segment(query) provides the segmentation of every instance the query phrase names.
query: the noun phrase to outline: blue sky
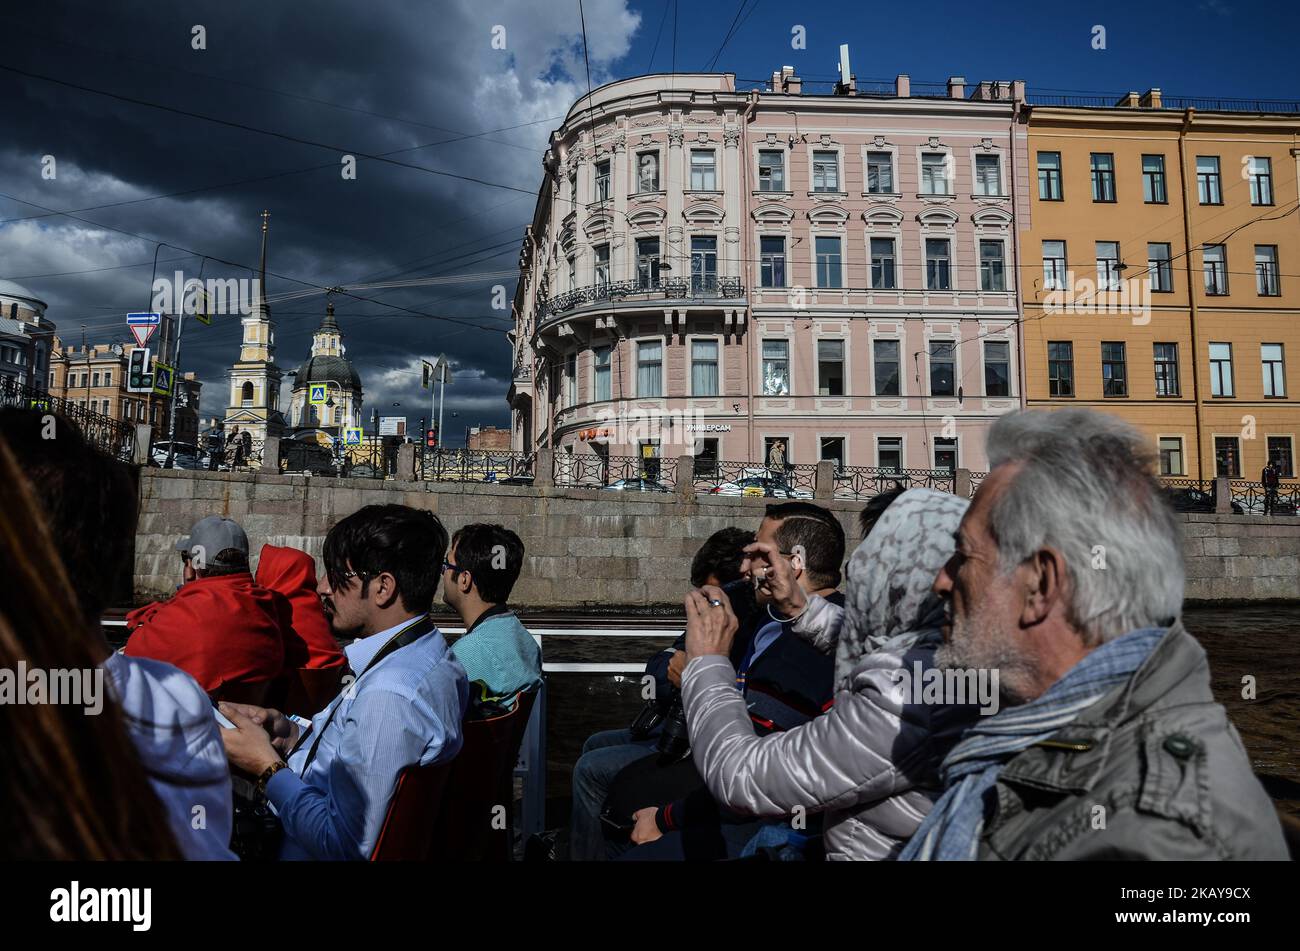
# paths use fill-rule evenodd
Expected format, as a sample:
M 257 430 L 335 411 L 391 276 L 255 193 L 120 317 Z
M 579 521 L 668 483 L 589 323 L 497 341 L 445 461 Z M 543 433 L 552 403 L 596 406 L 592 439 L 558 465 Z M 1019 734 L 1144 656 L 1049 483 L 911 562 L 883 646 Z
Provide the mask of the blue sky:
M 973 82 L 983 79 L 1023 79 L 1036 89 L 1120 92 L 1158 86 L 1168 95 L 1300 99 L 1294 48 L 1300 32 L 1300 3 L 1223 1 L 988 4 L 934 0 L 923 3 L 882 4 L 855 2 L 784 3 L 772 0 L 745 0 L 746 18 L 719 58 L 718 69 L 735 72 L 739 79 L 762 79 L 780 65 L 792 65 L 800 75 L 833 78 L 837 68 L 839 43 L 849 43 L 854 73 L 862 80 L 908 73 L 914 81 L 941 81 L 958 74 Z M 711 59 L 733 19 L 741 0 L 716 0 L 710 4 L 680 3 L 677 14 L 677 71 L 698 70 Z M 633 0 L 631 6 L 642 16 L 629 53 L 611 66 L 619 76 L 646 72 L 666 3 L 669 11 L 654 61 L 654 71 L 670 71 L 672 48 L 672 0 Z M 798 23 L 806 28 L 807 50 L 791 49 L 791 30 Z M 1105 26 L 1106 49 L 1093 49 L 1093 26 Z

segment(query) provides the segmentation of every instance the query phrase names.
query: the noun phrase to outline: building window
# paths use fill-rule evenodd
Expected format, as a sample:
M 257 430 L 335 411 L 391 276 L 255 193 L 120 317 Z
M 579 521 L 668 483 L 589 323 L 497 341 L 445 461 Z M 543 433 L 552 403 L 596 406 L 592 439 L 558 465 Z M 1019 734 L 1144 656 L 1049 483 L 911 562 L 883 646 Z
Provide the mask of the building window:
M 1049 152 L 1039 151 L 1037 155 L 1037 169 L 1040 200 L 1051 201 L 1062 201 L 1061 154 L 1058 152 Z
M 692 357 L 692 396 L 719 396 L 719 362 L 718 341 L 714 339 L 697 340 L 692 341 L 691 353 Z
M 1074 396 L 1073 375 L 1073 342 L 1065 341 L 1048 342 L 1049 395 L 1053 397 L 1070 397 Z
M 874 372 L 875 396 L 900 396 L 900 342 L 896 340 L 879 339 L 874 342 Z
M 984 341 L 984 361 L 985 395 L 992 397 L 1006 397 L 1010 395 L 1009 343 L 1005 341 Z
M 893 169 L 893 155 L 889 152 L 869 152 L 867 156 L 867 192 L 873 194 L 894 194 Z
M 1219 156 L 1196 156 L 1196 167 L 1198 194 L 1199 203 L 1203 205 L 1222 205 L 1221 181 Z
M 594 191 L 594 201 L 603 202 L 609 200 L 610 180 L 610 160 L 597 162 L 595 168 Z
M 1183 446 L 1181 437 L 1159 437 L 1159 454 L 1160 476 L 1179 476 L 1184 475 L 1183 455 Z
M 593 349 L 594 375 L 594 401 L 599 402 L 609 401 L 611 397 L 611 362 L 612 348 L 608 346 L 600 346 Z
M 817 363 L 818 396 L 844 396 L 844 340 L 834 340 L 818 340 L 817 345 Z
M 781 150 L 760 150 L 759 155 L 759 165 L 758 174 L 759 190 L 763 192 L 780 192 L 785 191 L 785 184 L 784 163 L 785 153 Z
M 1112 153 L 1091 153 L 1090 161 L 1092 185 L 1092 197 L 1094 202 L 1112 202 L 1116 201 L 1114 169 L 1114 157 Z
M 575 351 L 566 355 L 564 359 L 563 380 L 564 406 L 571 407 L 577 405 L 577 391 L 576 378 L 577 356 Z M 340 410 L 335 409 L 335 423 L 339 422 Z
M 949 241 L 945 239 L 926 239 L 925 243 L 926 253 L 926 262 L 927 288 L 931 290 L 950 290 L 951 286 Z
M 1153 347 L 1156 396 L 1161 397 L 1176 397 L 1180 395 L 1178 368 L 1178 345 L 1174 343 L 1155 343 Z
M 92 383 L 93 387 L 100 387 L 100 375 L 97 371 L 92 374 Z
M 594 284 L 599 287 L 608 285 L 610 281 L 610 246 L 606 244 L 593 246 L 594 258 Z
M 243 407 L 249 407 L 253 406 L 254 396 L 254 387 L 252 381 L 244 382 L 241 388 L 241 403 Z
M 1282 478 L 1294 478 L 1292 443 L 1291 436 L 1268 436 L 1267 441 L 1267 447 L 1268 459 L 1276 465 Z
M 107 387 L 108 386 L 112 386 L 112 370 L 106 370 L 103 375 L 103 385 Z
M 636 243 L 637 253 L 637 275 L 638 287 L 644 289 L 657 288 L 660 284 L 660 243 L 658 238 L 639 238 Z
M 1001 196 L 1000 161 L 998 155 L 988 154 L 978 154 L 975 160 L 975 194 L 983 196 Z
M 814 151 L 813 156 L 813 192 L 839 192 L 838 153 L 833 151 Z
M 1235 437 L 1216 437 L 1214 438 L 1215 452 L 1216 475 L 1232 478 L 1240 478 L 1240 463 L 1239 440 Z
M 1165 155 L 1142 155 L 1142 166 L 1144 203 L 1166 204 L 1167 200 L 1165 170 Z
M 903 468 L 902 449 L 902 437 L 877 437 L 877 468 L 896 473 L 901 473 Z
M 760 241 L 760 272 L 761 286 L 767 288 L 782 288 L 786 286 L 785 267 L 785 241 L 784 237 L 768 236 L 761 236 Z
M 693 296 L 701 296 L 717 291 L 717 239 L 713 236 L 694 236 L 691 240 L 691 270 Z
M 1203 250 L 1203 266 L 1205 290 L 1207 295 L 1219 296 L 1228 294 L 1227 281 L 1226 247 L 1222 245 L 1204 245 Z
M 1044 289 L 1066 289 L 1067 280 L 1066 242 L 1057 240 L 1045 240 L 1042 242 L 1044 275 Z
M 1112 241 L 1095 241 L 1098 290 L 1116 290 L 1120 289 L 1119 256 L 1119 243 Z
M 662 343 L 658 341 L 639 341 L 637 347 L 637 397 L 662 397 Z
M 932 340 L 929 347 L 930 369 L 930 396 L 955 396 L 955 353 L 956 345 L 954 341 Z
M 895 243 L 893 238 L 874 238 L 870 238 L 871 267 L 871 288 L 876 289 L 896 289 L 895 256 Z
M 763 396 L 778 396 L 789 395 L 789 367 L 788 340 L 763 340 L 762 345 L 762 376 Z
M 986 291 L 1005 291 L 1004 256 L 1004 246 L 1001 240 L 981 240 L 979 244 L 980 256 L 980 272 L 981 290 Z
M 715 152 L 711 150 L 697 150 L 691 150 L 691 191 L 716 191 L 716 165 Z
M 576 268 L 576 257 L 571 256 L 567 260 L 567 264 L 568 286 L 570 290 L 576 289 L 577 285 Z
M 1271 245 L 1255 245 L 1255 263 L 1257 279 L 1257 293 L 1262 296 L 1280 296 L 1280 287 L 1277 257 L 1277 246 Z
M 844 441 L 843 437 L 821 437 L 819 441 L 819 460 L 824 461 L 834 461 L 836 471 L 842 470 L 845 463 Z
M 694 471 L 696 477 L 716 477 L 718 469 L 718 452 L 719 440 L 715 438 L 698 439 L 699 451 L 695 454 Z
M 939 437 L 934 440 L 934 469 L 944 471 L 953 472 L 957 468 L 958 458 L 958 441 L 956 437 L 947 438 Z
M 1286 394 L 1283 360 L 1284 347 L 1282 343 L 1263 343 L 1261 347 L 1261 355 L 1263 378 L 1264 396 L 1268 398 L 1284 398 Z
M 1172 292 L 1172 275 L 1171 248 L 1169 243 L 1148 243 L 1148 266 L 1150 285 L 1152 292 Z
M 1101 342 L 1102 358 L 1103 395 L 1107 397 L 1127 397 L 1125 342 Z
M 1209 348 L 1211 379 L 1211 394 L 1215 397 L 1234 397 L 1231 344 L 1210 342 Z
M 821 288 L 842 288 L 842 268 L 841 243 L 839 237 L 816 236 L 816 272 L 817 286 Z
M 570 167 L 567 178 L 570 203 L 576 206 L 577 202 L 577 170 L 576 165 Z
M 1250 184 L 1251 205 L 1270 205 L 1274 204 L 1271 180 L 1271 159 L 1267 157 L 1256 157 L 1252 156 L 1249 161 L 1248 172 Z
M 921 194 L 932 195 L 947 195 L 952 193 L 947 169 L 949 160 L 946 153 L 922 153 L 921 178 Z
M 659 191 L 659 155 L 657 151 L 637 153 L 637 192 L 642 193 L 650 193 Z

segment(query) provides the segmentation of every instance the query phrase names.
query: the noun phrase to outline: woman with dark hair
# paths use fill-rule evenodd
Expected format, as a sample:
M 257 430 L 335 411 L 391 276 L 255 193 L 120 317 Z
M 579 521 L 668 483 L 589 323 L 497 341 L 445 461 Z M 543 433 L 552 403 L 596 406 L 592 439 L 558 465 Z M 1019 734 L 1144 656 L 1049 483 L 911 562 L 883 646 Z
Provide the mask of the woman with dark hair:
M 0 586 L 0 670 L 52 673 L 67 671 L 98 685 L 95 700 L 103 709 L 89 716 L 85 706 L 50 702 L 10 704 L 0 719 L 0 855 L 6 859 L 103 860 L 180 859 L 181 854 L 125 726 L 121 709 L 108 688 L 87 639 L 67 635 L 83 626 L 77 600 L 31 488 L 5 442 L 0 439 L 0 483 L 10 487 L 11 496 L 0 510 L 0 562 L 8 566 L 6 583 Z M 15 683 L 17 690 L 27 690 L 27 683 Z

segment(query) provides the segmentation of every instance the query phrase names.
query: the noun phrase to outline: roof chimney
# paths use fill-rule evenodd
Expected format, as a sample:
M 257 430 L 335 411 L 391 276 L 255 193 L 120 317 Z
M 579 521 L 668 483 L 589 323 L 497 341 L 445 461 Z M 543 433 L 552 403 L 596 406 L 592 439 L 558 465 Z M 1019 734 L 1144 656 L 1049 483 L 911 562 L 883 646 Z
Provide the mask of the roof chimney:
M 964 99 L 966 82 L 964 77 L 951 77 L 947 82 L 948 97 L 956 99 Z
M 900 98 L 906 98 L 910 97 L 910 77 L 906 74 L 898 74 L 896 78 L 896 96 Z
M 793 66 L 783 66 L 781 72 L 781 92 L 794 95 L 801 94 L 801 79 L 795 75 Z
M 1138 104 L 1143 107 L 1158 109 L 1162 108 L 1162 94 L 1159 87 L 1152 87 L 1145 93 L 1141 97 Z
M 1116 103 L 1116 108 L 1137 108 L 1139 104 L 1139 94 L 1135 91 L 1130 91 Z

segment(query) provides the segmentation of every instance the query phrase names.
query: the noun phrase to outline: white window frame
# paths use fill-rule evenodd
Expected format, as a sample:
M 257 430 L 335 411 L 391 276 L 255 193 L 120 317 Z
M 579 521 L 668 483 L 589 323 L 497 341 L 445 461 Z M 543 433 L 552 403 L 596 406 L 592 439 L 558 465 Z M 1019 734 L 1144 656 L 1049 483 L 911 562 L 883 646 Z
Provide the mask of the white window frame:
M 814 387 L 815 395 L 820 399 L 834 399 L 847 398 L 853 395 L 851 391 L 850 352 L 850 336 L 846 333 L 823 333 L 811 337 L 813 345 Z M 822 341 L 839 341 L 842 345 L 841 374 L 842 372 L 843 391 L 839 396 L 821 395 L 821 362 L 819 352 L 819 346 Z
M 667 343 L 664 335 L 646 335 L 633 338 L 634 348 L 634 374 L 633 385 L 636 392 L 635 399 L 662 399 L 667 398 L 665 392 L 667 352 Z M 659 374 L 659 395 L 641 394 L 640 389 L 640 370 L 641 366 L 640 349 L 643 343 L 657 342 L 660 347 Z
M 701 333 L 699 334 L 687 334 L 686 339 L 687 373 L 687 384 L 690 397 L 720 398 L 724 395 L 725 383 L 723 356 L 725 349 L 724 337 L 715 333 Z M 693 350 L 694 341 L 713 341 L 717 347 L 717 377 L 718 383 L 717 392 L 713 394 L 695 393 L 694 388 L 694 375 L 693 370 L 695 362 Z

